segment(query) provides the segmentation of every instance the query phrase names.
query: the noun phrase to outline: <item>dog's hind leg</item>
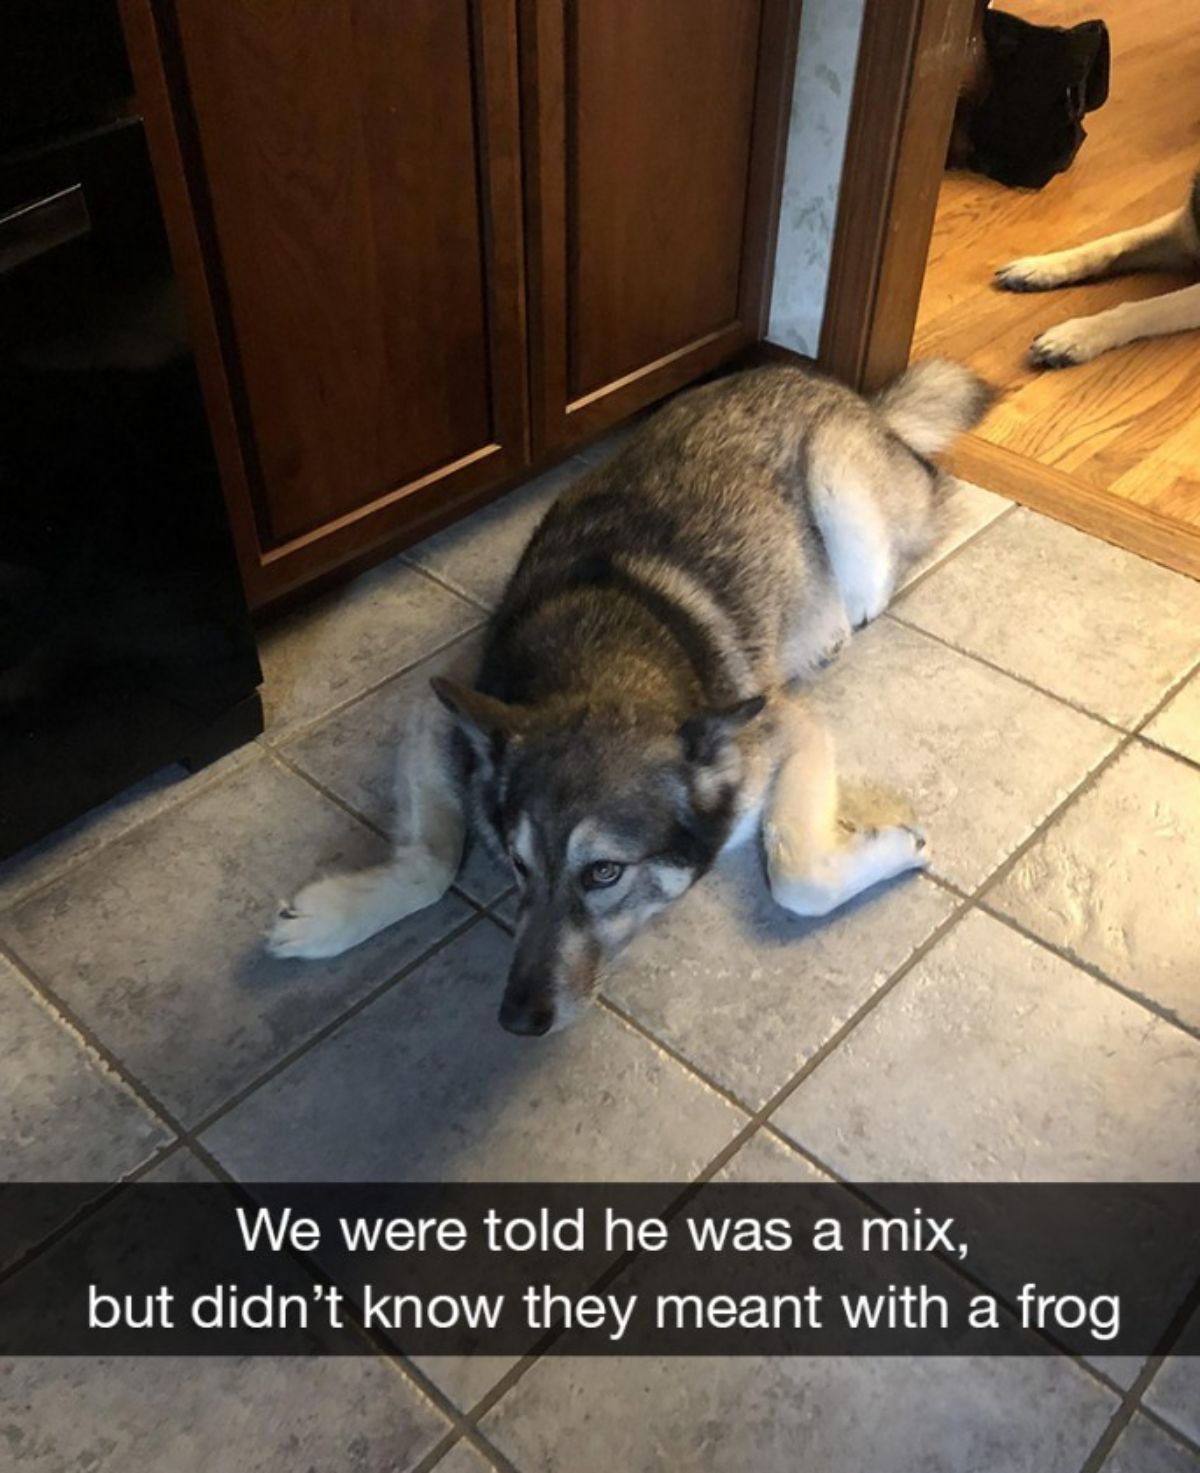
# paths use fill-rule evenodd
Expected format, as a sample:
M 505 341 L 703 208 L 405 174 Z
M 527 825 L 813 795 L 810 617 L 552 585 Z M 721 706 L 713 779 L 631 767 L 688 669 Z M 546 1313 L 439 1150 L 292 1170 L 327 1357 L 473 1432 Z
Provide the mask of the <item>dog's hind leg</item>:
M 826 915 L 877 883 L 911 870 L 922 869 L 928 862 L 923 835 L 913 827 L 895 825 L 845 834 L 839 828 L 836 768 L 831 737 L 823 724 L 794 705 L 790 713 L 791 749 L 779 771 L 765 811 L 762 836 L 772 897 L 784 908 L 799 916 L 814 917 Z
M 458 870 L 466 837 L 462 795 L 449 769 L 442 710 L 431 701 L 419 713 L 399 754 L 396 779 L 395 845 L 390 861 L 367 869 L 329 876 L 307 885 L 289 905 L 283 906 L 267 941 L 268 950 L 277 957 L 315 959 L 338 955 L 409 915 L 436 902 L 447 892 Z
M 882 614 L 895 588 L 898 572 L 896 551 L 891 529 L 874 492 L 869 470 L 846 450 L 815 443 L 810 452 L 808 495 L 811 509 L 823 542 L 851 629 L 858 628 Z
M 1071 249 L 1017 259 L 997 269 L 994 283 L 1002 289 L 1019 292 L 1046 290 L 1110 275 L 1151 270 L 1185 270 L 1197 260 L 1196 228 L 1190 207 L 1175 210 L 1143 226 L 1116 233 Z
M 1105 352 L 1137 340 L 1200 328 L 1200 283 L 1159 296 L 1123 304 L 1091 316 L 1069 320 L 1043 332 L 1031 345 L 1030 356 L 1035 363 L 1045 367 L 1063 367 L 1086 362 Z

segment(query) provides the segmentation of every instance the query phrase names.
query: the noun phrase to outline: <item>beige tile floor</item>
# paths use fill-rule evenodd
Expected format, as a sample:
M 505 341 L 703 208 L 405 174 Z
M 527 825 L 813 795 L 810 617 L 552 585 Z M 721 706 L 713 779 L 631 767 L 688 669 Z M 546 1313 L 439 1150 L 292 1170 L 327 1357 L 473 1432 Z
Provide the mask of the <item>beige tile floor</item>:
M 506 957 L 509 877 L 475 854 L 443 903 L 334 963 L 288 964 L 266 958 L 260 942 L 277 902 L 322 866 L 369 859 L 385 842 L 396 720 L 432 672 L 470 660 L 510 563 L 556 490 L 586 468 L 577 460 L 263 634 L 269 729 L 260 743 L 190 780 L 168 771 L 0 870 L 0 1172 L 7 1178 L 233 1175 L 282 1178 L 653 1179 L 682 1185 L 699 1177 L 901 1179 L 1200 1179 L 1200 587 L 966 486 L 949 540 L 815 689 L 838 735 L 850 791 L 915 812 L 930 831 L 934 868 L 817 925 L 772 908 L 751 855 L 732 858 L 639 941 L 578 1029 L 534 1043 L 502 1033 L 493 1020 Z M 1200 1361 L 826 1360 L 265 1361 L 14 1362 L 0 1368 L 0 1464 L 35 1473 L 222 1470 L 488 1473 L 1200 1473 Z

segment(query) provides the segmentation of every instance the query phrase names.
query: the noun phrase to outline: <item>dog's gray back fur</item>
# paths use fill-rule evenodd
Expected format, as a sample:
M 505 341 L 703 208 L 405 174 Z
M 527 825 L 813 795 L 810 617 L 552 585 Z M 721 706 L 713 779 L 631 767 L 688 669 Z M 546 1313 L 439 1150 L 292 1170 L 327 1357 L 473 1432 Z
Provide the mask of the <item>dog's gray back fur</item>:
M 494 701 L 461 717 L 460 753 L 475 829 L 508 854 L 524 819 L 527 906 L 555 911 L 557 931 L 568 925 L 580 976 L 587 975 L 646 918 L 705 871 L 746 812 L 756 811 L 772 768 L 773 704 L 781 691 L 831 657 L 849 632 L 846 605 L 831 559 L 822 507 L 843 504 L 882 525 L 896 566 L 922 554 L 936 534 L 946 483 L 925 455 L 980 417 L 988 392 L 967 370 L 936 363 L 919 365 L 871 404 L 836 383 L 789 365 L 747 371 L 685 393 L 657 413 L 619 452 L 566 491 L 535 532 L 491 621 L 475 690 Z M 560 872 L 578 863 L 592 829 L 601 831 L 599 854 L 615 846 L 655 860 L 638 868 L 639 891 L 605 919 L 604 898 L 580 894 Z M 553 965 L 541 954 L 526 957 L 526 971 Z

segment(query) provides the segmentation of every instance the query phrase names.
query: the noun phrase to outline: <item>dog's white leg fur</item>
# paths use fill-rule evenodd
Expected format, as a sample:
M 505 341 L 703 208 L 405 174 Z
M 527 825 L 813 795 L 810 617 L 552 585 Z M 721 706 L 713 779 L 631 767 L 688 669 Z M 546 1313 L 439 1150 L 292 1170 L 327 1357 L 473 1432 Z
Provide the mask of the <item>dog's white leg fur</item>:
M 1045 290 L 1121 272 L 1186 269 L 1196 258 L 1195 230 L 1189 208 L 1175 210 L 1145 225 L 1110 235 L 1071 249 L 1020 258 L 998 268 L 995 283 L 1005 290 L 1020 291 Z
M 1031 346 L 1031 358 L 1046 367 L 1068 366 L 1088 361 L 1105 352 L 1137 340 L 1200 328 L 1200 283 L 1153 298 L 1123 304 L 1091 316 L 1068 320 L 1042 333 Z
M 836 767 L 831 738 L 822 723 L 794 707 L 790 716 L 792 747 L 777 775 L 763 821 L 763 839 L 770 887 L 777 903 L 794 914 L 810 918 L 826 915 L 877 883 L 928 864 L 923 835 L 911 827 L 896 825 L 845 835 L 839 830 Z
M 337 956 L 407 916 L 436 902 L 447 892 L 459 868 L 465 836 L 465 822 L 460 795 L 445 768 L 438 724 L 442 719 L 441 708 L 431 701 L 421 710 L 399 752 L 396 779 L 396 838 L 392 858 L 385 864 L 318 880 L 305 887 L 290 905 L 283 907 L 268 939 L 268 950 L 277 957 L 315 959 Z
M 878 617 L 885 609 L 894 590 L 897 577 L 896 556 L 890 529 L 867 480 L 856 474 L 853 466 L 821 466 L 810 487 L 810 503 L 837 583 L 850 627 L 855 629 Z

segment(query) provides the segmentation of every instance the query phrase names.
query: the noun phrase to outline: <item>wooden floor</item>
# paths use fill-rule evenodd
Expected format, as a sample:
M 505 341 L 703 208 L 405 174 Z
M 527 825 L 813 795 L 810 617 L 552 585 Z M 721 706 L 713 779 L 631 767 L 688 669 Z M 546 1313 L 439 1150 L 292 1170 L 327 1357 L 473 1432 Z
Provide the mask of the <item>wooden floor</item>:
M 993 269 L 1014 257 L 1058 249 L 1146 221 L 1182 203 L 1200 160 L 1200 7 L 1192 0 L 1009 0 L 1004 7 L 1033 21 L 1064 25 L 1099 16 L 1109 25 L 1114 50 L 1109 103 L 1085 120 L 1088 136 L 1071 168 L 1036 193 L 1008 189 L 969 173 L 949 173 L 942 189 L 914 344 L 914 357 L 942 354 L 969 362 L 1006 393 L 979 433 L 984 440 L 1061 473 L 1088 488 L 1093 504 L 1100 490 L 1200 530 L 1200 332 L 1128 346 L 1087 364 L 1062 370 L 1034 370 L 1024 356 L 1036 334 L 1057 322 L 1187 283 L 1186 277 L 1138 276 L 1024 296 L 1000 292 L 990 286 Z

